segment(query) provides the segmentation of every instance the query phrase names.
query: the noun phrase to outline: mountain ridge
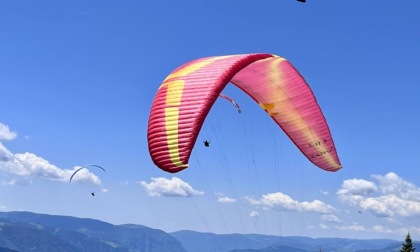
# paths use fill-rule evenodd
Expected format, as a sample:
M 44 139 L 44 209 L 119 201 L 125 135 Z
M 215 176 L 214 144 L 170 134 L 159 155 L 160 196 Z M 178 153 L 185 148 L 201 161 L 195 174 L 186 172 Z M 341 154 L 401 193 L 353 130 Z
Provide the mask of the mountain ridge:
M 90 218 L 81 218 L 68 216 L 13 211 L 11 212 L 0 212 L 0 251 L 14 252 L 19 251 L 35 251 L 42 252 L 46 251 L 69 252 L 89 251 L 116 252 L 273 252 L 277 251 L 298 252 L 318 252 L 322 247 L 322 251 L 337 252 L 397 252 L 401 247 L 402 241 L 387 239 L 367 239 L 329 238 L 315 238 L 296 236 L 282 236 L 255 234 L 222 234 L 206 233 L 187 230 L 183 230 L 169 233 L 142 225 L 132 224 L 124 224 L 116 225 L 103 221 Z M 420 247 L 420 243 L 414 242 L 414 247 Z

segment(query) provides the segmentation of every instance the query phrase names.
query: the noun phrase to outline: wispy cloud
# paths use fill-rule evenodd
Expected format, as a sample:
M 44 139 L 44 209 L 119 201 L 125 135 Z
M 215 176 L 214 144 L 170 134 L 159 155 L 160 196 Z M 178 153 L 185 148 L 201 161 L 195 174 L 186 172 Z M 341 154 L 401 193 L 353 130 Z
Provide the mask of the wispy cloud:
M 176 177 L 169 179 L 161 177 L 157 178 L 151 178 L 152 182 L 148 183 L 144 181 L 139 181 L 140 185 L 144 187 L 147 193 L 151 196 L 159 196 L 182 197 L 187 197 L 196 196 L 204 194 L 204 192 L 193 189 L 188 183 Z
M 361 231 L 369 231 L 366 227 L 357 223 L 353 223 L 353 224 L 345 226 L 337 226 L 335 227 L 336 229 L 344 231 L 345 230 L 356 231 L 360 232 Z
M 236 199 L 228 197 L 221 193 L 216 193 L 214 194 L 218 197 L 217 201 L 218 199 L 218 202 L 223 203 L 235 203 L 236 201 Z
M 129 184 L 129 182 L 127 181 L 119 181 L 119 185 L 126 186 L 130 185 Z
M 265 207 L 271 209 L 276 209 L 293 211 L 306 212 L 312 212 L 316 213 L 325 214 L 332 213 L 335 209 L 334 207 L 319 200 L 315 200 L 310 202 L 306 201 L 298 202 L 300 201 L 295 200 L 289 196 L 279 192 L 276 193 L 266 194 L 261 196 L 261 198 L 257 200 L 252 198 L 246 198 L 252 205 Z
M 341 221 L 342 220 L 335 215 L 331 214 L 326 214 L 321 216 L 321 220 L 326 221 L 324 222 L 340 223 Z
M 360 224 L 355 222 L 355 223 L 350 224 L 350 225 L 336 226 L 334 228 L 341 231 L 348 231 L 367 232 L 372 232 L 386 234 L 392 234 L 392 233 L 396 234 L 400 234 L 402 235 L 407 232 L 407 230 L 397 229 L 392 229 L 388 227 L 381 225 L 376 225 L 369 227 Z
M 356 222 L 349 225 L 343 225 L 339 226 L 339 225 L 334 226 L 335 230 L 346 231 L 367 232 L 371 232 L 378 233 L 382 235 L 387 234 L 391 234 L 394 236 L 399 237 L 403 237 L 409 232 L 413 235 L 420 235 L 420 229 L 419 227 L 409 226 L 401 228 L 391 228 L 386 226 L 380 225 L 366 226 L 360 224 Z
M 373 231 L 379 233 L 393 233 L 394 231 L 388 227 L 380 225 L 375 225 L 371 228 L 372 230 Z
M 359 179 L 355 179 L 345 180 L 340 188 L 337 192 L 337 196 L 341 201 L 350 205 L 359 207 L 363 210 L 372 212 L 377 216 L 394 218 L 395 217 L 409 217 L 420 216 L 420 188 L 415 185 L 414 184 L 403 179 L 393 172 L 391 172 L 383 176 L 381 175 L 374 175 L 371 177 L 377 181 L 375 182 Z
M 259 214 L 257 211 L 251 211 L 249 215 L 251 216 L 249 217 L 255 218 L 259 218 L 260 215 Z
M 329 229 L 330 227 L 328 225 L 321 223 L 320 226 L 321 229 Z
M 320 190 L 321 194 L 325 195 L 329 195 L 330 193 L 327 191 L 325 191 L 321 190 L 321 192 Z
M 62 169 L 50 163 L 45 159 L 29 152 L 15 154 L 10 151 L 0 142 L 0 171 L 13 175 L 16 177 L 7 182 L 3 182 L 2 184 L 14 185 L 17 184 L 22 184 L 21 180 L 27 181 L 36 178 L 59 181 L 69 181 L 69 179 L 75 170 L 80 167 L 75 167 L 72 169 Z M 87 170 L 82 170 L 75 179 L 75 181 L 82 181 L 95 184 L 100 184 L 99 178 L 95 175 Z M 8 126 L 0 123 L 0 140 L 12 140 L 16 138 L 17 134 L 11 131 Z
M 27 179 L 23 178 L 24 179 L 13 179 L 15 178 L 7 180 L 2 180 L 1 183 L 1 185 L 6 186 L 23 185 L 31 184 L 31 181 Z

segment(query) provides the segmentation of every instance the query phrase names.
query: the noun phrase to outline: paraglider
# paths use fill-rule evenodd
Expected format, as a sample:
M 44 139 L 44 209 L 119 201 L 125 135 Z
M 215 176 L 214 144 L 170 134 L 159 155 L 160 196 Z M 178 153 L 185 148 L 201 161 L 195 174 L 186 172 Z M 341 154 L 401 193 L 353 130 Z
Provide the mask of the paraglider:
M 234 100 L 227 96 L 223 94 L 219 94 L 219 97 L 223 98 L 229 101 L 235 106 L 239 113 L 241 113 L 241 110 L 239 106 Z
M 175 173 L 187 168 L 189 159 L 200 130 L 208 113 L 226 85 L 230 82 L 246 93 L 261 106 L 297 147 L 311 162 L 320 168 L 329 171 L 337 171 L 342 167 L 327 123 L 312 91 L 301 75 L 290 62 L 280 56 L 269 54 L 245 54 L 241 55 L 218 56 L 203 58 L 191 61 L 177 68 L 161 84 L 153 101 L 149 117 L 147 138 L 149 150 L 153 162 L 161 169 L 168 172 Z
M 90 164 L 92 165 L 86 165 L 79 168 L 74 172 L 73 173 L 70 178 L 69 182 L 72 182 L 73 177 L 80 171 L 83 169 L 87 169 L 89 167 L 96 167 L 104 171 L 106 170 L 102 167 L 98 165 Z M 92 194 L 90 195 L 95 196 L 95 193 L 93 192 L 90 193 Z
M 71 182 L 73 178 L 79 171 L 83 169 L 87 169 L 89 167 L 96 167 L 104 171 L 106 170 L 102 167 L 98 165 L 90 164 L 92 165 L 86 165 L 79 168 L 71 175 L 69 182 Z

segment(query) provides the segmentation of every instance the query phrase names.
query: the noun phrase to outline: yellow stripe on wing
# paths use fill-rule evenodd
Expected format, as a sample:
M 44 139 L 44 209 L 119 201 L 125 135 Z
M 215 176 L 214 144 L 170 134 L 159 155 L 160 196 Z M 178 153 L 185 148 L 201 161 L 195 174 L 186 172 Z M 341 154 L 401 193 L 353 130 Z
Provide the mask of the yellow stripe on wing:
M 232 56 L 222 56 L 220 57 L 214 57 L 203 60 L 187 66 L 171 74 L 167 77 L 159 88 L 167 87 L 165 105 L 166 103 L 165 114 L 165 128 L 167 139 L 167 147 L 168 145 L 170 159 L 175 166 L 180 167 L 188 167 L 188 164 L 184 164 L 181 160 L 180 156 L 179 143 L 179 108 L 181 104 L 182 95 L 184 90 L 185 85 L 185 81 L 181 78 L 198 70 L 218 60 L 226 58 Z

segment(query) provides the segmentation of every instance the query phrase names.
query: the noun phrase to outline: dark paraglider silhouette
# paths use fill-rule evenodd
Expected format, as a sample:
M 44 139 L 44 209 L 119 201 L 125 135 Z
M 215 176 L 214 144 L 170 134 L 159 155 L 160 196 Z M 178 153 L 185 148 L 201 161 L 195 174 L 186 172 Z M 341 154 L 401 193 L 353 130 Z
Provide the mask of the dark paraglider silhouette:
M 93 192 L 90 193 L 92 194 L 90 195 L 95 196 L 95 193 Z
M 305 3 L 307 1 L 305 0 L 298 0 L 296 1 Z
M 210 143 L 210 141 L 206 140 L 204 141 L 203 142 L 205 147 L 209 147 Z

